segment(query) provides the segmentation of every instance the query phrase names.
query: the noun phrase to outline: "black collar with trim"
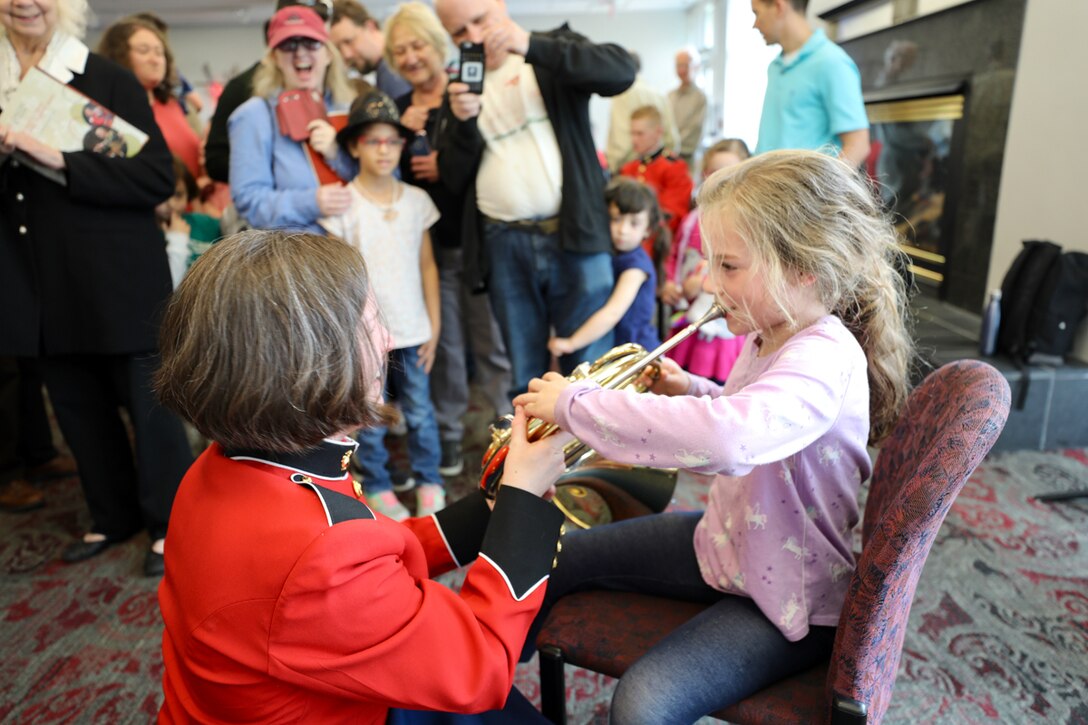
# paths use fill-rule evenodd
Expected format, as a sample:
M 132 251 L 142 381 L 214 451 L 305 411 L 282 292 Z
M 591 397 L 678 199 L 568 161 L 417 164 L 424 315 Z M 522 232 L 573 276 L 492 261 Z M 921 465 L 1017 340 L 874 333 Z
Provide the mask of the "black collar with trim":
M 290 453 L 238 448 L 224 449 L 224 455 L 234 460 L 251 460 L 269 464 L 323 479 L 334 480 L 346 479 L 351 458 L 358 446 L 354 440 L 346 438 L 342 440 L 324 440 L 315 447 L 303 451 Z
M 664 146 L 661 146 L 651 153 L 645 156 L 640 157 L 640 163 L 644 165 L 648 165 L 664 154 L 665 150 Z

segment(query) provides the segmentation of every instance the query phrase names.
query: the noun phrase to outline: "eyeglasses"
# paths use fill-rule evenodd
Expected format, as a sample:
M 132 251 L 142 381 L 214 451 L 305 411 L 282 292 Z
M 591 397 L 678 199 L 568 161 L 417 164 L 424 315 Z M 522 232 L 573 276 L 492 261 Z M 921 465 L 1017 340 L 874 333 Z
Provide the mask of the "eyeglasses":
M 324 42 L 316 39 L 299 37 L 293 37 L 284 41 L 276 46 L 276 50 L 289 54 L 293 54 L 301 48 L 314 53 L 324 47 Z
M 359 143 L 371 149 L 378 149 L 387 145 L 392 149 L 397 150 L 403 148 L 406 140 L 400 137 L 386 138 L 365 137 L 360 139 Z
M 130 51 L 140 55 L 153 55 L 157 57 L 165 57 L 165 49 L 161 46 L 156 46 L 145 44 L 141 44 L 139 45 L 129 45 Z

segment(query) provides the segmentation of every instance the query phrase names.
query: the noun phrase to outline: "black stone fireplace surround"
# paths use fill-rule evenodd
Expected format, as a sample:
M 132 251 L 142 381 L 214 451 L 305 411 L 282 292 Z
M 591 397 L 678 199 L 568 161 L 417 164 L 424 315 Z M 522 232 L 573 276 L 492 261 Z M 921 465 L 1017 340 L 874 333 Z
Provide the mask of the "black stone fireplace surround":
M 947 169 L 946 196 L 941 232 L 945 259 L 942 281 L 936 291 L 939 299 L 966 310 L 979 311 L 985 298 L 1004 149 L 1026 0 L 977 0 L 840 43 L 859 66 L 866 103 L 931 97 L 955 91 L 964 95 L 963 118 L 957 122 Z M 833 20 L 841 8 L 821 16 Z

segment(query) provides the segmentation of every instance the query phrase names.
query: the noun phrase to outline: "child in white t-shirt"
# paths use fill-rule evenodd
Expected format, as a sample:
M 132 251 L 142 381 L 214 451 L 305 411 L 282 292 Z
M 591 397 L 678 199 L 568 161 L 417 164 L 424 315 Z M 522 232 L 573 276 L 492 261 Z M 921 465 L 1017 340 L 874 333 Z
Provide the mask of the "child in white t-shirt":
M 429 388 L 429 373 L 433 363 L 440 329 L 438 275 L 428 231 L 440 215 L 427 193 L 394 178 L 408 131 L 399 122 L 399 114 L 391 99 L 376 91 L 356 99 L 351 108 L 346 127 L 337 134 L 337 140 L 359 163 L 359 173 L 349 186 L 352 204 L 346 213 L 319 221 L 328 232 L 359 248 L 367 264 L 378 305 L 393 340 L 388 367 L 390 383 L 396 391 L 408 428 L 408 448 L 413 477 L 418 482 L 416 515 L 425 516 L 445 507 L 445 489 L 438 469 L 440 453 L 439 435 Z M 362 471 L 367 503 L 371 508 L 397 520 L 408 518 L 409 512 L 395 496 L 387 467 L 388 455 L 384 444 L 385 426 L 363 429 L 358 435 L 359 448 L 356 455 Z

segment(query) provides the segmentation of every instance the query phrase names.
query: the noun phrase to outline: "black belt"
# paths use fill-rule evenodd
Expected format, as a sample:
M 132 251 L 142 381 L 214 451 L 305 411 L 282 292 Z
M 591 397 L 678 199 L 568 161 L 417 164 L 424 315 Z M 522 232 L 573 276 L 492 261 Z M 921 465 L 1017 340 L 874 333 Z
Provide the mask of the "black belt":
M 490 224 L 503 225 L 508 227 L 530 232 L 548 235 L 557 233 L 559 228 L 559 215 L 544 219 L 531 219 L 507 221 L 492 218 L 485 215 L 481 215 L 484 221 Z

